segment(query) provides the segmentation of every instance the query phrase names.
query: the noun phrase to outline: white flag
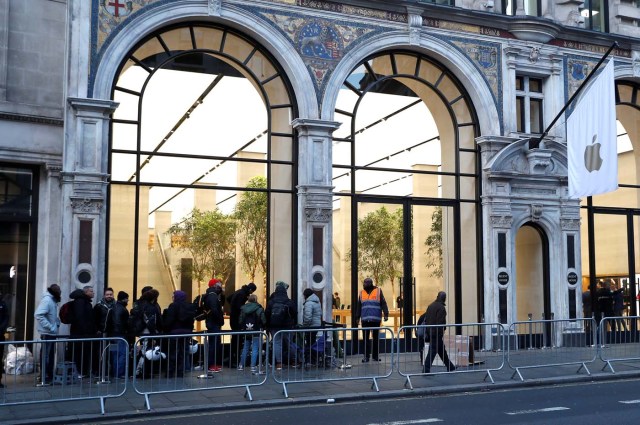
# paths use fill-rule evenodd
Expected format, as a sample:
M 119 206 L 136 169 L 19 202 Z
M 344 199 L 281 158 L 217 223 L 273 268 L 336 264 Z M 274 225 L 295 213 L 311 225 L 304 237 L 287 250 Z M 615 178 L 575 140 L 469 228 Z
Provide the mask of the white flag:
M 569 186 L 569 197 L 578 198 L 613 191 L 618 188 L 616 117 L 614 83 L 614 69 L 613 60 L 609 60 L 606 66 L 581 98 L 566 123 L 567 133 L 568 174 Z

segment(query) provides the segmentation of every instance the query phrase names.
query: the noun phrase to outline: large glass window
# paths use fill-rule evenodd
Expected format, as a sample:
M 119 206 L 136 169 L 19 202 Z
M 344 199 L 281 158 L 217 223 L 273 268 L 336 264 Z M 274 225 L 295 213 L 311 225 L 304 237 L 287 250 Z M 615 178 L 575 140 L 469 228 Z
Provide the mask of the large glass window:
M 601 32 L 609 32 L 608 23 L 608 2 L 605 0 L 585 0 L 584 5 L 580 12 L 585 22 L 585 28 L 588 29 Z
M 477 132 L 476 118 L 470 102 L 460 84 L 444 67 L 426 57 L 411 52 L 395 52 L 375 55 L 357 66 L 343 84 L 336 106 L 336 119 L 343 124 L 334 134 L 333 148 L 334 222 L 334 287 L 343 299 L 349 298 L 352 305 L 357 299 L 362 280 L 369 275 L 382 289 L 393 314 L 413 323 L 416 318 L 436 296 L 438 289 L 449 292 L 449 321 L 477 321 L 478 285 L 478 180 L 477 152 L 474 139 Z
M 523 133 L 535 133 L 539 134 L 543 132 L 543 80 L 539 78 L 535 78 L 527 76 L 516 76 L 516 115 L 517 131 Z
M 121 104 L 113 115 L 110 165 L 109 252 L 108 280 L 111 287 L 135 292 L 136 297 L 143 286 L 150 285 L 160 290 L 160 305 L 167 306 L 174 289 L 182 289 L 191 297 L 206 290 L 208 281 L 214 277 L 222 279 L 227 295 L 243 284 L 255 281 L 260 302 L 264 302 L 269 292 L 268 283 L 278 280 L 293 282 L 296 266 L 293 251 L 295 206 L 293 192 L 295 185 L 294 161 L 296 150 L 291 123 L 296 115 L 287 79 L 269 54 L 253 41 L 228 29 L 214 26 L 184 25 L 162 30 L 139 43 L 131 52 L 114 83 L 113 99 Z
M 541 0 L 524 0 L 523 3 L 524 10 L 524 14 L 530 16 L 541 16 Z M 517 0 L 503 0 L 502 4 L 503 10 L 503 14 L 516 16 L 517 10 Z

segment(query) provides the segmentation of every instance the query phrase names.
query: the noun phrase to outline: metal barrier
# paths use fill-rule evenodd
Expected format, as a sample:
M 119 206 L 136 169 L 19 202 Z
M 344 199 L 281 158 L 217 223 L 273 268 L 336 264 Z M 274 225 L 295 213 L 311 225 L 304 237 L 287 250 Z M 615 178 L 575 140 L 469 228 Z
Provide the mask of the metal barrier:
M 624 316 L 622 317 L 606 317 L 601 320 L 599 328 L 600 358 L 605 364 L 602 369 L 603 370 L 608 366 L 613 373 L 615 373 L 612 363 L 615 362 L 640 360 L 640 333 L 638 327 L 640 316 Z
M 517 374 L 523 382 L 522 369 L 574 365 L 580 365 L 576 373 L 584 368 L 588 375 L 592 375 L 586 364 L 594 362 L 597 356 L 596 334 L 597 328 L 594 319 L 565 319 L 561 320 L 531 320 L 519 322 L 515 322 L 508 327 L 508 348 L 507 357 L 509 366 L 514 370 L 511 380 Z
M 296 383 L 353 380 L 372 380 L 372 389 L 379 391 L 377 379 L 389 377 L 393 370 L 393 357 L 394 335 L 392 330 L 386 327 L 364 328 L 348 328 L 318 328 L 287 330 L 278 331 L 272 337 L 273 350 L 271 359 L 272 373 L 274 380 L 282 385 L 284 396 L 288 398 L 287 384 Z M 370 337 L 368 345 L 364 339 L 359 339 L 359 330 Z
M 8 366 L 5 371 L 5 387 L 0 390 L 0 405 L 10 405 L 92 399 L 100 399 L 101 413 L 105 414 L 105 399 L 122 396 L 127 390 L 127 362 L 129 347 L 127 341 L 122 338 L 76 338 L 46 337 L 50 339 L 23 341 L 8 341 L 2 343 Z M 118 355 L 121 349 L 123 357 Z
M 485 379 L 489 377 L 492 383 L 495 383 L 491 372 L 501 370 L 505 364 L 503 327 L 498 323 L 471 323 L 459 325 L 434 325 L 404 326 L 400 328 L 397 339 L 397 348 L 396 359 L 399 375 L 406 377 L 405 386 L 414 389 L 410 377 L 452 373 L 467 373 L 480 372 L 485 373 Z M 455 368 L 450 367 L 452 363 Z
M 263 384 L 267 377 L 264 362 L 268 353 L 267 335 L 263 332 L 230 332 L 143 336 L 136 341 L 134 352 L 135 353 L 133 387 L 136 392 L 144 396 L 147 409 L 151 410 L 149 395 L 155 394 L 245 387 L 245 398 L 253 400 L 250 387 Z M 234 360 L 238 361 L 242 356 L 242 350 L 246 345 L 248 353 L 252 347 L 258 347 L 256 369 L 254 370 L 241 364 L 231 364 Z M 239 347 L 232 352 L 233 346 L 224 342 L 235 336 L 239 342 Z

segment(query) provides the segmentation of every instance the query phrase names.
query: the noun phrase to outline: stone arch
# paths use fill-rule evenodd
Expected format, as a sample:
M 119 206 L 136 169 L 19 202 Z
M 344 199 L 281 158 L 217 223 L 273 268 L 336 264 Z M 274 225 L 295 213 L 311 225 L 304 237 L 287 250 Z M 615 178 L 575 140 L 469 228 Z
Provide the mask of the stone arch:
M 213 22 L 229 26 L 253 38 L 270 53 L 284 70 L 293 89 L 300 118 L 314 119 L 318 117 L 318 106 L 315 94 L 315 89 L 309 73 L 293 45 L 272 26 L 241 9 L 224 6 L 220 17 L 209 15 L 207 5 L 186 5 L 181 2 L 171 2 L 150 10 L 137 16 L 107 41 L 99 58 L 100 62 L 96 70 L 93 88 L 93 98 L 108 99 L 111 92 L 113 80 L 120 65 L 132 47 L 145 36 L 161 28 L 189 20 Z M 172 19 L 166 20 L 170 15 Z
M 438 38 L 422 34 L 418 45 L 410 43 L 409 34 L 405 31 L 391 31 L 383 35 L 367 41 L 356 48 L 351 49 L 343 58 L 332 74 L 323 97 L 321 115 L 324 119 L 332 120 L 336 101 L 343 82 L 357 65 L 365 58 L 375 53 L 391 49 L 405 49 L 427 54 L 441 63 L 460 81 L 472 101 L 479 122 L 481 134 L 500 134 L 500 116 L 492 93 L 477 69 L 469 59 L 451 45 Z

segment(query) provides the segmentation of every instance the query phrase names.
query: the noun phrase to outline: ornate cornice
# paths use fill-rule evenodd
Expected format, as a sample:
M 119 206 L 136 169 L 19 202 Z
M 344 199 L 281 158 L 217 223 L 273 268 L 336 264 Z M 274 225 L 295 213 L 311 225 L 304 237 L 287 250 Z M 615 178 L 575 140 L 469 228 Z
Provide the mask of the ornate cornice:
M 307 221 L 319 222 L 324 223 L 329 223 L 332 216 L 332 210 L 329 208 L 319 208 L 305 208 L 305 214 Z
M 101 212 L 103 206 L 104 200 L 97 198 L 90 198 L 86 197 L 82 198 L 76 197 L 71 197 L 71 205 L 74 213 L 85 213 L 97 214 Z
M 513 221 L 513 217 L 511 216 L 496 216 L 494 215 L 490 217 L 491 224 L 493 228 L 501 228 L 510 229 L 512 226 Z
M 59 127 L 63 127 L 64 123 L 63 119 L 48 118 L 16 114 L 6 113 L 0 113 L 0 120 L 11 121 L 24 122 L 29 123 L 50 125 Z
M 560 222 L 561 228 L 562 230 L 573 231 L 579 231 L 580 229 L 580 219 L 561 219 Z

